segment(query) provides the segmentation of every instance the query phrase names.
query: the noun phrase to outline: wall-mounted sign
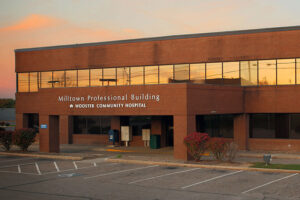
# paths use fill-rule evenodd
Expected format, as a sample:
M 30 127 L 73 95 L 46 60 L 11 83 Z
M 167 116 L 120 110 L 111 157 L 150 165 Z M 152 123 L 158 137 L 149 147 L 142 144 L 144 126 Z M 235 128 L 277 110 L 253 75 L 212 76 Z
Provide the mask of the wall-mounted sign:
M 47 124 L 41 124 L 40 128 L 43 129 L 47 129 Z
M 112 108 L 146 108 L 147 106 L 147 102 L 159 102 L 160 100 L 160 95 L 156 94 L 144 93 L 140 93 L 142 94 L 133 94 L 111 95 L 105 95 L 103 96 L 99 95 L 75 96 L 67 96 L 69 95 L 59 96 L 57 97 L 58 102 L 70 102 L 70 104 L 68 105 L 70 109 L 77 108 L 95 108 L 99 109 Z

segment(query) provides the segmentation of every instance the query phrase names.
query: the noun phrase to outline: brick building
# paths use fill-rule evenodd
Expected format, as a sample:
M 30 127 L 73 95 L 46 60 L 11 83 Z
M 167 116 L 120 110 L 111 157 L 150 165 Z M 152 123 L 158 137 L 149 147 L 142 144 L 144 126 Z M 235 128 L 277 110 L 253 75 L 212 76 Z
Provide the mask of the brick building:
M 174 157 L 187 160 L 187 151 L 182 139 L 188 134 L 194 131 L 206 132 L 212 137 L 224 137 L 236 142 L 240 149 L 265 150 L 300 151 L 300 104 L 298 94 L 300 98 L 300 26 L 249 30 L 172 36 L 94 43 L 67 45 L 15 50 L 17 80 L 16 109 L 17 128 L 39 126 L 40 151 L 46 152 L 59 151 L 59 144 L 99 144 L 108 142 L 108 129 L 120 130 L 122 126 L 129 126 L 133 135 L 129 145 L 143 145 L 142 136 L 142 129 L 150 129 L 152 135 L 160 135 L 161 146 L 174 146 Z

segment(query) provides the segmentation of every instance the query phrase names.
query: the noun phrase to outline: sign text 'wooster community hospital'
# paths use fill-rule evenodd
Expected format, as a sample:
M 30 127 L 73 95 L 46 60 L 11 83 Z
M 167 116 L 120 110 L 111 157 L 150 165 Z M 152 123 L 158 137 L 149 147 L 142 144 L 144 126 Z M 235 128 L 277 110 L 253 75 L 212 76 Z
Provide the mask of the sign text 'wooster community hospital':
M 153 102 L 159 102 L 160 100 L 160 95 L 147 93 L 143 93 L 139 94 L 135 94 L 113 95 L 98 95 L 76 96 L 72 96 L 68 95 L 58 96 L 58 102 L 70 102 L 69 107 L 72 108 L 127 108 L 145 108 L 147 107 L 146 102 L 152 101 Z M 99 103 L 94 103 L 97 102 Z

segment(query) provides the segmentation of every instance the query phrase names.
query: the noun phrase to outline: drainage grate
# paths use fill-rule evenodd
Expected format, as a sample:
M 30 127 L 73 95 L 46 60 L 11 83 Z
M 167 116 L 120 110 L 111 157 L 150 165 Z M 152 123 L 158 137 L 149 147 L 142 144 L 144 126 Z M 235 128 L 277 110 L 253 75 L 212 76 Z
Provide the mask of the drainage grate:
M 83 174 L 75 173 L 69 173 L 67 174 L 60 174 L 57 176 L 67 178 L 78 176 L 81 176 Z
M 168 166 L 169 167 L 165 167 L 165 169 L 173 170 L 174 169 L 178 169 L 178 167 Z

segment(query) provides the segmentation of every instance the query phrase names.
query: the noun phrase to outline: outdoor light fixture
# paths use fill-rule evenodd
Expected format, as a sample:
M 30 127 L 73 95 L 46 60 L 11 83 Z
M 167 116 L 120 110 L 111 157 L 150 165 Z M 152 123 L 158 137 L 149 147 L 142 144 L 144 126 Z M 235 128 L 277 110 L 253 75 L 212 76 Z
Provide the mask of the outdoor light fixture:
M 48 81 L 48 83 L 57 83 L 61 82 L 56 80 L 54 81 Z
M 263 158 L 266 166 L 268 166 L 272 160 L 272 158 L 271 154 L 264 154 Z
M 117 79 L 108 79 L 110 78 L 102 79 L 102 78 L 98 80 L 100 81 L 107 81 L 109 87 L 109 83 L 112 82 L 117 82 Z

